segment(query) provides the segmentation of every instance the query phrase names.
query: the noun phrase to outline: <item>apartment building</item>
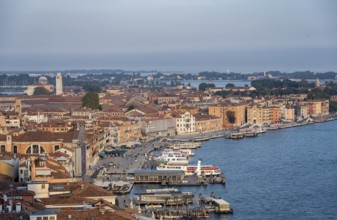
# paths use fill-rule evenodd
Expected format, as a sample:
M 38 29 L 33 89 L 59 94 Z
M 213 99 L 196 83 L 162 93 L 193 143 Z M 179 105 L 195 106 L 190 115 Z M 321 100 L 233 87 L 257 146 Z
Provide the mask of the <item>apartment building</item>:
M 179 114 L 179 115 L 175 117 L 176 123 L 176 131 L 178 135 L 192 133 L 196 132 L 195 131 L 195 117 L 188 111 L 183 114 Z
M 222 126 L 226 128 L 235 126 L 239 126 L 245 123 L 245 117 L 246 105 L 244 104 L 235 104 L 232 103 L 228 104 L 224 104 L 220 106 L 209 106 L 208 110 L 208 114 L 222 119 Z M 226 113 L 230 111 L 234 113 L 235 121 L 234 123 L 230 123 L 230 121 L 228 117 L 228 113 Z

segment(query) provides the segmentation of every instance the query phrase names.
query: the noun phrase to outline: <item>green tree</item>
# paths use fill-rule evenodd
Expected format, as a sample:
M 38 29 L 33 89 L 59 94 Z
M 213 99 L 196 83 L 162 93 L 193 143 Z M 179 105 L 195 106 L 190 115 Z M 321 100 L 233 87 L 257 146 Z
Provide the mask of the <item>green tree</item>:
M 34 91 L 33 95 L 49 95 L 50 93 L 48 90 L 43 87 L 36 87 L 34 90 Z
M 101 107 L 99 103 L 99 98 L 98 93 L 88 92 L 82 99 L 82 106 L 85 107 L 95 110 L 93 109 L 97 109 L 101 110 L 102 109 L 102 105 Z
M 324 93 L 324 91 L 320 90 L 322 89 L 317 88 L 312 90 L 308 93 L 307 98 L 310 99 L 314 100 L 317 99 L 328 99 L 329 97 L 329 95 Z
M 236 86 L 232 83 L 227 83 L 229 84 L 226 84 L 225 88 L 232 88 Z
M 209 88 L 214 88 L 215 86 L 215 84 L 211 83 L 201 83 L 199 86 L 199 90 L 204 91 L 208 89 Z
M 332 113 L 337 112 L 337 102 L 335 101 L 330 101 L 329 106 L 329 112 Z
M 234 124 L 236 120 L 235 113 L 234 111 L 227 111 L 226 114 L 227 118 L 229 123 Z
M 89 84 L 82 85 L 84 86 L 82 87 L 84 91 L 85 90 L 86 92 L 90 92 L 97 93 L 101 92 L 101 88 L 100 86 L 96 84 L 91 83 Z

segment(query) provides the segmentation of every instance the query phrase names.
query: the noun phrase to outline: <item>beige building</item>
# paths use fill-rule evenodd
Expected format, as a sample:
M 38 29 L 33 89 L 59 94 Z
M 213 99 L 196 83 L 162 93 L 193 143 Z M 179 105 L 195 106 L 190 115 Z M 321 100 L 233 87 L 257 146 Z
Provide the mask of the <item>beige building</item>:
M 133 141 L 139 141 L 142 136 L 141 132 L 142 126 L 142 125 L 141 121 L 136 120 L 134 121 L 118 121 L 116 125 L 118 130 L 118 137 L 119 143 L 123 143 Z
M 308 110 L 308 106 L 306 105 L 300 105 L 296 107 L 296 112 L 295 112 L 298 117 L 308 118 L 309 116 Z
M 294 121 L 295 119 L 295 109 L 293 108 L 285 108 L 284 111 L 284 119 L 290 121 Z
M 123 94 L 123 91 L 117 88 L 109 88 L 105 90 L 107 91 L 106 92 L 109 94 L 114 95 L 118 95 Z
M 72 132 L 56 132 L 34 131 L 30 131 L 22 134 L 4 135 L 0 135 L 0 145 L 5 148 L 7 152 L 32 155 L 43 155 L 46 153 L 52 153 L 61 148 L 62 147 L 67 147 L 72 148 L 77 146 L 78 131 Z
M 255 105 L 251 106 L 250 105 L 247 109 L 247 122 L 251 123 L 252 124 L 271 124 L 273 119 L 272 114 L 272 109 L 268 107 L 264 107 Z
M 179 114 L 176 118 L 175 116 L 176 124 L 176 131 L 178 135 L 192 133 L 196 132 L 195 131 L 195 117 L 191 114 L 188 112 L 183 113 L 185 114 Z
M 209 115 L 195 115 L 195 132 L 197 132 L 199 133 L 213 131 L 222 129 L 222 118 L 217 117 Z
M 214 116 L 218 117 L 222 119 L 222 126 L 224 127 L 228 127 L 239 126 L 245 123 L 245 113 L 246 105 L 244 104 L 228 104 L 230 105 L 216 106 L 210 106 L 208 109 L 208 114 Z M 233 124 L 229 122 L 227 114 L 226 113 L 230 111 L 234 112 L 235 120 L 235 121 Z

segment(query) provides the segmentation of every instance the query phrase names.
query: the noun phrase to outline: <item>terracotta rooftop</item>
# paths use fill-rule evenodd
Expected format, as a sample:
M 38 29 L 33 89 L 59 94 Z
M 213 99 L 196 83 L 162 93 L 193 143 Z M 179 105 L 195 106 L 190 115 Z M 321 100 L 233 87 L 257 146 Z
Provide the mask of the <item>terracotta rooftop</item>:
M 137 218 L 133 217 L 130 213 L 118 211 L 110 211 L 106 210 L 102 213 L 99 208 L 94 208 L 92 209 L 83 210 L 65 209 L 60 210 L 62 211 L 57 212 L 57 219 L 60 220 L 69 220 L 68 216 L 71 215 L 71 219 L 80 220 L 88 219 L 103 220 L 133 220 Z
M 1 213 L 0 216 L 0 220 L 16 220 L 20 219 L 21 216 L 22 218 L 22 220 L 29 220 L 29 218 L 28 214 L 24 213 Z
M 61 198 L 55 197 L 45 198 L 41 199 L 42 203 L 46 205 L 50 205 L 67 204 L 78 205 L 82 205 L 85 203 L 91 204 L 95 202 L 95 200 L 82 197 L 76 196 L 73 196 L 69 197 L 59 197 Z
M 67 143 L 71 143 L 73 139 L 78 137 L 78 131 L 72 132 L 53 132 L 35 131 L 30 131 L 17 136 L 13 136 L 13 142 L 46 142 L 57 141 L 63 138 L 63 142 Z M 3 140 L 3 138 L 0 134 L 0 140 Z
M 93 184 L 90 184 L 83 181 L 79 182 L 73 183 L 70 183 L 70 188 L 74 196 L 89 197 L 110 196 L 113 196 L 114 194 L 109 191 L 102 188 Z M 81 185 L 83 185 L 83 189 L 81 189 Z
M 196 121 L 210 120 L 213 119 L 218 119 L 220 118 L 210 115 L 203 115 L 197 114 L 195 115 L 194 116 Z
M 3 192 L 3 194 L 6 194 L 12 196 L 35 196 L 35 192 L 29 190 L 13 189 L 12 190 L 8 190 Z

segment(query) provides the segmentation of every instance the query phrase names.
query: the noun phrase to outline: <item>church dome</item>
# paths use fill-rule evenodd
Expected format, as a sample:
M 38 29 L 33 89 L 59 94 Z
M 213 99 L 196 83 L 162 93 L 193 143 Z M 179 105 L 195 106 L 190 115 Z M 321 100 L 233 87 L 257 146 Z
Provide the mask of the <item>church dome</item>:
M 48 81 L 46 77 L 45 76 L 41 76 L 39 79 L 39 84 L 46 85 L 44 84 L 48 84 Z

